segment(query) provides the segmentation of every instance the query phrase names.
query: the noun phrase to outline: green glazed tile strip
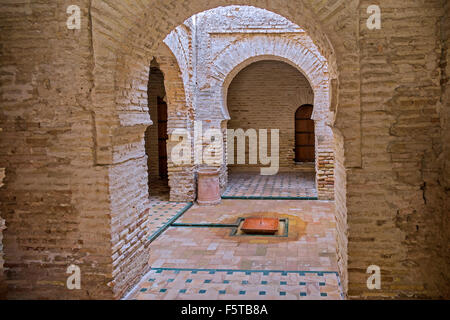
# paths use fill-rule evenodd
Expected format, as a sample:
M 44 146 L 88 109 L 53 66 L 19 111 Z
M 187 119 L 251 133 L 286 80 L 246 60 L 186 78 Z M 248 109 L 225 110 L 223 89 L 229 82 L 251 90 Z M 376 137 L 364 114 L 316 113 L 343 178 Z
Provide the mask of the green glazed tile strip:
M 247 200 L 318 200 L 318 197 L 291 197 L 271 196 L 229 196 L 223 195 L 222 198 L 228 200 L 228 199 Z
M 153 241 L 162 233 L 173 223 L 179 218 L 189 209 L 190 209 L 193 205 L 192 201 L 185 206 L 185 207 L 178 211 L 176 215 L 173 217 L 165 224 L 150 236 L 148 237 L 148 241 L 152 242 Z

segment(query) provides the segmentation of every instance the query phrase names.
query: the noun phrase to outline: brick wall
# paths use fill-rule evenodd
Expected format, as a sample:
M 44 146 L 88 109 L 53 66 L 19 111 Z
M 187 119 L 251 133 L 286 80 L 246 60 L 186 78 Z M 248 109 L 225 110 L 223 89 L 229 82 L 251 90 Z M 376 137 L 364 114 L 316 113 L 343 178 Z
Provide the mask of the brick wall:
M 362 1 L 360 11 L 361 93 L 362 127 L 362 167 L 348 171 L 347 189 L 349 280 L 349 297 L 436 297 L 445 292 L 438 290 L 447 277 L 445 273 L 448 263 L 443 259 L 448 249 L 441 226 L 445 216 L 440 178 L 442 174 L 439 159 L 442 155 L 440 116 L 439 112 L 441 95 L 440 73 L 441 43 L 439 33 L 443 1 L 413 1 L 407 2 L 381 1 L 383 22 L 381 30 L 370 31 L 365 27 L 367 18 L 365 11 L 372 1 Z M 362 280 L 367 279 L 366 269 L 371 264 L 378 265 L 382 271 L 382 291 L 368 291 Z
M 334 132 L 335 160 L 334 177 L 335 175 L 335 208 L 336 230 L 337 261 L 341 280 L 341 284 L 345 292 L 348 292 L 348 275 L 347 271 L 348 265 L 348 227 L 347 223 L 348 215 L 346 201 L 347 203 L 347 189 L 346 170 L 344 160 L 344 140 L 341 132 L 335 129 Z
M 83 19 L 81 30 L 68 30 L 66 26 L 68 2 L 64 1 L 42 3 L 1 2 L 0 7 L 0 17 L 2 28 L 9 30 L 1 33 L 2 55 L 0 66 L 2 77 L 0 124 L 3 130 L 0 134 L 0 167 L 7 168 L 8 176 L 0 190 L 0 210 L 8 228 L 3 231 L 4 256 L 9 298 L 69 298 L 112 297 L 111 290 L 107 285 L 112 277 L 111 269 L 110 230 L 107 168 L 94 166 L 94 133 L 91 93 L 93 89 L 93 78 L 92 39 L 89 32 L 89 19 Z M 65 284 L 67 279 L 66 269 L 72 263 L 80 266 L 82 274 L 82 290 L 68 291 Z M 90 1 L 78 1 L 84 18 L 88 16 Z
M 300 106 L 306 104 L 313 104 L 314 96 L 308 81 L 297 69 L 283 62 L 275 61 L 261 61 L 250 65 L 241 71 L 233 80 L 228 90 L 228 100 L 227 104 L 231 119 L 228 123 L 228 129 L 268 129 L 280 129 L 280 144 L 279 158 L 281 170 L 288 169 L 295 169 L 295 113 Z M 234 165 L 229 168 L 242 167 L 262 166 L 259 162 L 255 165 L 248 164 L 248 157 L 249 147 L 247 142 L 246 153 L 246 165 L 238 165 L 234 159 Z M 256 145 L 254 152 L 259 152 Z M 270 143 L 270 136 L 267 141 Z
M 440 242 L 441 248 L 443 248 L 440 262 L 438 262 L 442 267 L 439 271 L 442 277 L 437 277 L 438 290 L 443 297 L 450 297 L 450 287 L 446 284 L 450 283 L 449 274 L 450 276 L 450 250 L 448 250 L 448 243 L 450 243 L 450 217 L 448 213 L 450 210 L 450 83 L 449 79 L 450 75 L 450 2 L 446 1 L 444 7 L 444 14 L 441 18 L 441 59 L 440 63 L 441 71 L 442 104 L 441 115 L 442 139 L 443 151 L 440 157 L 442 165 L 442 173 L 438 178 L 443 180 L 441 184 L 443 193 L 442 219 L 440 222 L 442 238 Z M 447 243 L 447 251 L 445 249 Z
M 3 231 L 5 228 L 5 221 L 2 217 L 1 212 L 0 213 L 0 299 L 4 298 L 6 294 L 6 285 L 4 275 L 4 269 L 3 264 L 4 266 L 3 251 Z M 0 189 L 3 185 L 3 180 L 5 176 L 4 168 L 0 168 Z M 0 129 L 0 133 L 2 131 L 1 127 Z

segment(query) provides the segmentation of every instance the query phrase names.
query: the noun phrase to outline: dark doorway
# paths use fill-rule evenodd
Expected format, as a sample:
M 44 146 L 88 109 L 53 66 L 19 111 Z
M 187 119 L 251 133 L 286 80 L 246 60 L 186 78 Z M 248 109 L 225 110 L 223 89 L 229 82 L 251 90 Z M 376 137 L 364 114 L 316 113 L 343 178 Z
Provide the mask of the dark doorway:
M 164 179 L 168 177 L 167 154 L 167 142 L 168 138 L 167 129 L 168 118 L 167 113 L 167 104 L 161 97 L 157 97 L 158 131 L 158 143 L 159 165 L 159 174 L 160 178 Z
M 315 158 L 315 139 L 314 122 L 311 118 L 313 110 L 313 105 L 307 104 L 308 105 L 303 105 L 298 108 L 295 115 L 295 162 L 314 162 Z

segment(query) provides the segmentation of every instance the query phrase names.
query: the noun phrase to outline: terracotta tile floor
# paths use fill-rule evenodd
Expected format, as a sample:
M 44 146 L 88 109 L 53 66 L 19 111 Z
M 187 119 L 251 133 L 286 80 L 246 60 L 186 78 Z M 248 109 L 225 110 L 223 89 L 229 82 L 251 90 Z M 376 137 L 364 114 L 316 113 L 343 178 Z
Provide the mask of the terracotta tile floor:
M 317 194 L 315 186 L 315 172 L 284 172 L 271 176 L 263 176 L 256 173 L 229 173 L 227 190 L 222 195 L 226 197 L 284 197 L 317 197 Z
M 150 271 L 127 298 L 132 299 L 340 299 L 340 286 L 336 271 L 334 206 L 334 202 L 322 201 L 280 200 L 223 200 L 219 206 L 203 207 L 195 205 L 189 210 L 151 244 Z M 233 224 L 242 216 L 275 216 L 289 219 L 288 237 L 247 236 L 231 236 L 232 228 L 220 226 L 220 224 Z M 204 226 L 175 226 L 180 224 L 198 224 Z

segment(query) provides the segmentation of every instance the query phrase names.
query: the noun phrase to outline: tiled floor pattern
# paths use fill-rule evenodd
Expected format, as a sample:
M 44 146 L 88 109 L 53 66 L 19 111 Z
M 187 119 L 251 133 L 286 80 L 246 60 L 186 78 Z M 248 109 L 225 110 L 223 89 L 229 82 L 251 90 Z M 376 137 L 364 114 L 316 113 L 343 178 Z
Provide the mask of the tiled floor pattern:
M 166 181 L 159 179 L 152 179 L 150 182 L 149 194 L 150 192 L 149 225 L 149 239 L 153 239 L 174 219 L 189 207 L 191 203 L 183 202 L 169 202 L 169 188 Z
M 212 269 L 168 269 L 154 268 L 146 275 L 141 285 L 131 294 L 130 299 L 147 300 L 153 299 L 176 300 L 201 300 L 205 299 L 212 300 L 276 300 L 280 299 L 287 300 L 314 299 L 341 299 L 339 286 L 339 279 L 336 273 L 299 272 L 295 271 L 290 272 L 276 271 L 271 270 L 263 271 Z
M 201 206 L 195 205 L 181 216 L 175 223 L 206 225 L 202 227 L 170 227 L 151 244 L 150 249 L 152 253 L 149 263 L 155 275 L 153 284 L 149 284 L 147 279 L 143 279 L 135 293 L 129 298 L 148 299 L 215 299 L 229 299 L 236 298 L 260 299 L 270 297 L 274 299 L 309 299 L 318 298 L 335 299 L 340 297 L 339 289 L 330 278 L 329 285 L 319 285 L 320 279 L 298 280 L 297 284 L 291 282 L 288 286 L 289 290 L 282 291 L 274 281 L 282 276 L 281 271 L 288 271 L 289 277 L 302 277 L 301 272 L 306 272 L 305 277 L 314 276 L 310 272 L 331 272 L 337 271 L 335 241 L 334 202 L 324 201 L 270 200 L 223 200 L 219 206 Z M 289 219 L 289 233 L 287 238 L 279 238 L 260 236 L 230 236 L 232 228 L 220 227 L 210 228 L 207 224 L 234 224 L 238 218 L 247 216 L 275 216 Z M 198 275 L 205 275 L 212 271 L 223 270 L 247 270 L 249 274 L 234 272 L 230 274 L 218 271 L 214 279 L 192 278 L 192 284 L 185 288 L 181 285 L 188 273 L 179 268 L 208 269 Z M 270 274 L 270 283 L 263 284 L 252 281 L 245 288 L 241 276 L 259 277 L 264 275 L 263 271 L 282 270 Z M 176 268 L 170 279 L 170 272 L 163 269 Z M 305 290 L 299 282 L 308 283 Z M 203 284 L 203 280 L 212 280 Z M 221 290 L 229 293 L 220 294 Z M 220 283 L 224 280 L 230 281 L 226 283 Z M 249 294 L 238 294 L 243 291 Z M 327 290 L 321 291 L 315 288 Z M 326 296 L 319 293 L 327 293 Z
M 317 192 L 315 186 L 315 172 L 282 172 L 272 176 L 264 176 L 257 173 L 236 173 L 229 173 L 228 181 L 228 185 L 223 195 L 226 198 L 233 197 L 258 197 L 281 198 L 295 198 L 304 197 L 313 198 L 317 197 Z
M 173 220 L 190 206 L 190 203 L 180 202 L 156 201 L 150 203 L 149 218 L 149 238 L 152 239 L 157 236 L 161 229 L 164 228 Z

